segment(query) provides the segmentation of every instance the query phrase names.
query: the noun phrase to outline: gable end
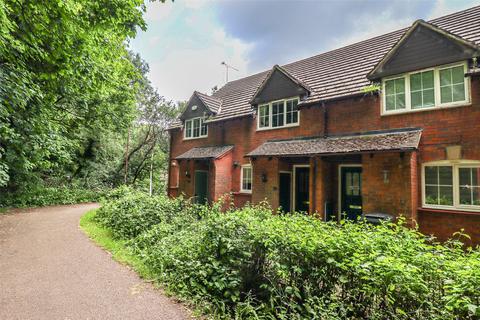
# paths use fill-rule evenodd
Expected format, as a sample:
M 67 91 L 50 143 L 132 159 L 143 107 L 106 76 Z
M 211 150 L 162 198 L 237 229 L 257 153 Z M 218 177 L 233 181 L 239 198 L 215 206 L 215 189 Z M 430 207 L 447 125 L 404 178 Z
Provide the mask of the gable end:
M 467 60 L 479 55 L 480 51 L 477 46 L 439 28 L 420 20 L 413 24 L 411 28 L 406 33 L 367 76 L 371 80 L 375 80 L 384 77 L 436 66 Z

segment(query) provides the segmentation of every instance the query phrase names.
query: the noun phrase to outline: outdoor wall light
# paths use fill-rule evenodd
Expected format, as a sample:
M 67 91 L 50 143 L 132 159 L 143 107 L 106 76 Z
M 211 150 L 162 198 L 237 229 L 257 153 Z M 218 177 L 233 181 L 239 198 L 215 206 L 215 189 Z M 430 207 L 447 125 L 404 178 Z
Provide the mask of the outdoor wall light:
M 268 182 L 267 181 L 267 174 L 266 173 L 262 173 L 261 177 L 261 181 L 264 183 Z
M 185 172 L 185 176 L 188 178 L 190 178 L 190 174 L 188 170 L 186 171 Z
M 233 163 L 233 167 L 235 168 L 241 165 L 240 164 L 238 161 L 234 161 Z
M 174 160 L 174 162 L 173 160 L 171 164 L 174 168 L 175 167 L 179 164 L 176 163 L 178 162 Z

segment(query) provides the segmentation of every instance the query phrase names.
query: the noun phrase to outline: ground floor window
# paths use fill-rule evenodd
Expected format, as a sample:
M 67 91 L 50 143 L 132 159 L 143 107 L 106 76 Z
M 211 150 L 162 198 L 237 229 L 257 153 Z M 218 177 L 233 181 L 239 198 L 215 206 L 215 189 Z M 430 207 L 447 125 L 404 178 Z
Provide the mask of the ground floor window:
M 252 189 L 252 169 L 251 165 L 243 165 L 241 169 L 241 192 L 244 192 L 251 193 Z
M 428 163 L 423 166 L 423 206 L 430 207 L 480 210 L 480 162 L 474 162 L 470 163 L 463 161 L 458 162 L 450 162 Z

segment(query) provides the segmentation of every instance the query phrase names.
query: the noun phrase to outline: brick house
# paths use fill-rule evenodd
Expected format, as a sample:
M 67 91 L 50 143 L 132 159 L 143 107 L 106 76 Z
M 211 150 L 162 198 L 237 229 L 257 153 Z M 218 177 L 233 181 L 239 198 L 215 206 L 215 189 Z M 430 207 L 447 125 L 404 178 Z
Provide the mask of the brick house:
M 417 224 L 422 232 L 445 239 L 462 228 L 479 244 L 480 236 L 480 61 L 480 6 L 426 22 L 419 19 L 409 27 L 286 65 L 230 82 L 211 95 L 194 92 L 179 120 L 170 126 L 171 139 L 168 194 L 173 197 L 182 194 L 199 202 L 215 201 L 227 194 L 232 194 L 236 206 L 267 200 L 273 208 L 288 211 L 316 212 L 326 220 L 353 219 L 363 213 L 381 212 L 405 216 L 410 224 Z

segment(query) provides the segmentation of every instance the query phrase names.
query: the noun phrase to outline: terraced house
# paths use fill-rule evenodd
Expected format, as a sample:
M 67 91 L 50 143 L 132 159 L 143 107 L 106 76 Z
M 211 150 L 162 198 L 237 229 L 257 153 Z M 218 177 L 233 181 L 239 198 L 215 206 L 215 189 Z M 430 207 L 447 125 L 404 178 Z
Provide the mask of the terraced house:
M 400 30 L 282 66 L 275 65 L 270 70 L 230 82 L 211 95 L 194 92 L 179 120 L 171 126 L 171 158 L 169 170 L 169 196 L 184 194 L 199 202 L 214 201 L 226 194 L 232 194 L 236 206 L 268 200 L 272 207 L 290 211 L 318 212 L 324 219 L 356 218 L 362 213 L 381 212 L 405 216 L 410 224 L 418 224 L 422 232 L 445 239 L 463 227 L 477 243 L 480 239 L 480 6 L 426 22 L 419 19 L 408 28 Z

